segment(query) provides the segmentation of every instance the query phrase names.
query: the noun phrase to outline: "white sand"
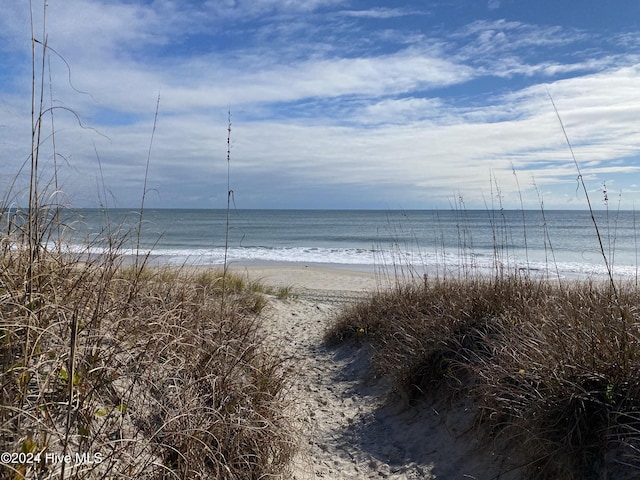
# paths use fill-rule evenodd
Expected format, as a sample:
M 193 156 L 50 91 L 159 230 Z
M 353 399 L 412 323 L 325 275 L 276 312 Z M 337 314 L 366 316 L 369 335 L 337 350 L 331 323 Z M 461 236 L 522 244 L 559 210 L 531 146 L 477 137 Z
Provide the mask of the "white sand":
M 499 475 L 509 467 L 491 452 L 491 446 L 480 446 L 480 440 L 470 431 L 474 416 L 461 399 L 452 405 L 450 399 L 410 406 L 401 400 L 385 401 L 388 386 L 383 379 L 368 378 L 368 353 L 366 348 L 357 349 L 348 346 L 328 350 L 321 342 L 328 321 L 343 305 L 387 284 L 371 274 L 300 266 L 296 267 L 252 267 L 243 269 L 250 277 L 275 286 L 291 286 L 298 297 L 286 300 L 273 299 L 265 320 L 276 345 L 293 360 L 297 374 L 292 393 L 299 424 L 291 427 L 300 430 L 302 440 L 300 451 L 292 467 L 294 480 L 397 479 L 467 479 L 518 478 L 513 471 L 510 475 Z

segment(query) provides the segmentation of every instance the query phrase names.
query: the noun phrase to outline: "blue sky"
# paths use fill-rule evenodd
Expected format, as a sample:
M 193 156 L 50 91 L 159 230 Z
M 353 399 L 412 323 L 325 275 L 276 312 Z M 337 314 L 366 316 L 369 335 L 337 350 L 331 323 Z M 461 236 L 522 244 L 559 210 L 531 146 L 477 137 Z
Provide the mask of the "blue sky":
M 540 208 L 587 208 L 573 161 L 548 95 L 552 95 L 571 141 L 594 207 L 605 208 L 603 189 L 607 190 L 610 208 L 636 208 L 640 200 L 640 3 L 635 0 L 598 1 L 448 0 L 398 2 L 346 0 L 78 0 L 50 0 L 47 7 L 33 0 L 35 38 L 44 41 L 43 21 L 46 17 L 45 108 L 54 105 L 53 127 L 49 114 L 43 118 L 42 179 L 46 186 L 54 163 L 51 135 L 54 131 L 59 190 L 51 183 L 43 192 L 53 201 L 78 206 L 132 207 L 140 204 L 157 99 L 161 95 L 148 173 L 146 203 L 148 207 L 222 207 L 226 206 L 227 109 L 232 114 L 231 185 L 238 208 L 449 208 L 462 202 L 467 209 L 496 206 Z M 31 124 L 31 41 L 28 2 L 10 2 L 0 19 L 0 184 L 5 192 L 16 177 L 9 203 L 25 203 L 26 170 L 19 170 L 29 155 Z

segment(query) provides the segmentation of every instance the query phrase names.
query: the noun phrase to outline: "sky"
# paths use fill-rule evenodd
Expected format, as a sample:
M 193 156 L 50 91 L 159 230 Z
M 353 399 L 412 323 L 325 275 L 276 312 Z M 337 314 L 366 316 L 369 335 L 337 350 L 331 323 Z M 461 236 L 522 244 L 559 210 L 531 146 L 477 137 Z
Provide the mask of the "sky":
M 636 0 L 444 0 L 399 2 L 387 0 L 59 0 L 25 2 L 4 0 L 0 20 L 0 187 L 7 205 L 24 205 L 28 196 L 32 141 L 32 90 L 35 85 L 36 119 L 42 95 L 38 160 L 39 192 L 44 202 L 82 207 L 163 208 L 225 208 L 230 196 L 237 208 L 417 209 L 480 208 L 585 209 L 582 179 L 594 208 L 633 209 L 640 205 L 640 3 Z

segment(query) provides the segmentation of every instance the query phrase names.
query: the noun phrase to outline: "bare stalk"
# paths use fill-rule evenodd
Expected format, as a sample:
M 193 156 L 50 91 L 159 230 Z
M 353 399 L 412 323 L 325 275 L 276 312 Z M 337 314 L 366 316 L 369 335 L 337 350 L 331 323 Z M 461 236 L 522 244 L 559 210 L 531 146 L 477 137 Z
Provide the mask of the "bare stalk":
M 556 271 L 556 276 L 559 286 L 562 290 L 562 285 L 561 278 L 554 250 L 552 244 L 547 222 L 544 206 L 544 200 L 542 194 L 539 189 L 534 178 L 533 180 L 533 184 L 536 190 L 540 207 L 543 222 L 544 234 L 545 263 L 547 278 L 549 274 L 548 271 L 548 251 L 550 251 L 553 259 L 553 263 Z
M 608 274 L 612 291 L 616 300 L 618 299 L 618 295 L 609 261 L 603 244 L 600 232 L 591 203 L 587 188 L 573 149 L 561 117 L 553 99 L 549 91 L 546 91 L 548 95 L 557 117 L 572 158 L 575 167 L 578 174 L 578 180 L 583 189 L 586 199 L 592 222 L 595 228 L 597 238 L 601 254 L 603 258 Z
M 47 56 L 49 88 L 50 113 L 51 129 L 51 140 L 53 159 L 53 171 L 54 191 L 56 196 L 59 195 L 60 189 L 58 178 L 57 151 L 56 144 L 56 139 L 54 118 L 53 99 L 53 92 L 50 61 L 50 55 Z M 57 230 L 57 242 L 60 253 L 61 228 L 61 224 L 59 220 L 60 214 L 60 205 L 56 198 L 55 205 L 55 212 L 53 220 Z
M 137 233 L 135 264 L 136 270 L 140 268 L 139 260 L 141 245 L 141 239 L 143 218 L 147 191 L 147 187 L 149 168 L 152 149 L 153 142 L 157 126 L 157 122 L 160 100 L 160 93 L 158 93 L 153 125 L 148 152 L 145 169 L 143 188 Z
M 523 201 L 522 197 L 522 193 L 519 182 L 518 178 L 513 162 L 511 165 L 513 174 L 517 185 L 521 210 L 523 226 L 523 233 L 525 253 L 527 269 L 527 275 L 530 271 L 530 267 L 528 253 L 527 234 L 526 221 Z
M 230 141 L 231 137 L 231 112 L 229 107 L 228 114 L 227 137 L 227 202 L 226 213 L 225 236 L 225 241 L 223 265 L 222 287 L 221 308 L 224 308 L 226 285 L 226 280 L 228 269 L 228 250 L 229 240 L 230 218 L 230 212 L 231 202 L 233 195 L 233 191 L 230 186 L 230 158 L 231 145 Z
M 554 101 L 549 91 L 547 91 L 549 97 L 563 132 L 565 139 L 570 151 L 578 176 L 578 180 L 582 187 L 585 195 L 592 221 L 594 225 L 600 250 L 602 256 L 607 270 L 613 302 L 618 312 L 622 330 L 621 334 L 619 351 L 621 357 L 621 363 L 626 372 L 628 365 L 629 358 L 628 319 L 628 312 L 621 304 L 617 288 L 615 283 L 611 266 L 605 251 L 600 232 L 591 204 L 587 189 L 579 166 L 562 120 Z
M 638 276 L 639 272 L 638 267 L 638 243 L 636 223 L 636 215 L 635 204 L 634 202 L 633 211 L 633 223 L 634 239 L 635 261 L 635 286 L 638 287 Z
M 31 302 L 34 274 L 34 266 L 39 256 L 40 243 L 39 224 L 39 197 L 38 186 L 39 160 L 42 120 L 44 108 L 44 83 L 46 50 L 47 46 L 46 21 L 46 1 L 43 8 L 43 42 L 39 41 L 35 38 L 33 12 L 32 3 L 30 2 L 32 57 L 32 87 L 31 91 L 32 103 L 32 110 L 31 114 L 32 122 L 31 140 L 29 201 L 28 212 L 27 232 L 29 252 L 28 280 L 26 284 L 26 296 Z M 40 44 L 42 48 L 42 63 L 40 67 L 40 82 L 36 81 L 36 44 Z M 36 107 L 36 98 L 38 94 L 38 104 Z

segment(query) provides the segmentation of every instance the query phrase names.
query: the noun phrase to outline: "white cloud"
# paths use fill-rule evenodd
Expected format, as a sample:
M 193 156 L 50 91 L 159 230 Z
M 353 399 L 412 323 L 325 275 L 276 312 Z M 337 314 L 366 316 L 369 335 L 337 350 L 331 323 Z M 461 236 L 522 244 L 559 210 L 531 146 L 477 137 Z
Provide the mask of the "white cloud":
M 339 12 L 339 15 L 348 17 L 367 18 L 374 18 L 381 19 L 394 18 L 417 14 L 424 14 L 424 12 L 419 12 L 419 11 L 396 8 L 371 8 L 373 9 L 361 10 L 346 10 Z
M 492 106 L 472 110 L 449 108 L 439 100 L 412 99 L 379 101 L 353 113 L 352 126 L 304 125 L 297 121 L 250 121 L 243 114 L 233 113 L 233 172 L 236 177 L 284 175 L 309 190 L 314 185 L 360 185 L 383 190 L 390 186 L 402 185 L 406 196 L 446 198 L 459 191 L 470 205 L 482 205 L 492 174 L 497 179 L 506 198 L 518 192 L 510 165 L 515 166 L 529 206 L 535 208 L 537 200 L 531 189 L 531 177 L 544 189 L 575 183 L 576 173 L 559 125 L 544 88 L 530 88 L 511 95 L 495 98 Z M 636 69 L 622 69 L 580 79 L 565 80 L 548 85 L 559 108 L 586 178 L 600 179 L 623 174 L 638 174 L 637 166 L 611 163 L 615 159 L 637 154 L 640 149 L 640 136 L 631 126 L 639 116 L 637 96 L 629 97 L 637 80 Z M 209 188 L 207 183 L 223 176 L 226 128 L 222 112 L 212 121 L 209 116 L 186 110 L 164 115 L 162 102 L 152 161 L 152 185 L 182 181 Z M 151 127 L 150 111 L 145 123 L 131 127 L 106 127 L 100 130 L 113 140 L 108 143 L 91 132 L 79 132 L 85 138 L 76 142 L 65 132 L 68 143 L 60 146 L 65 150 L 75 148 L 71 163 L 84 156 L 95 160 L 91 145 L 96 142 L 109 184 L 126 170 L 128 181 L 118 184 L 120 201 L 139 189 Z M 367 114 L 386 120 L 378 124 L 366 120 Z M 436 111 L 435 115 L 426 119 L 420 117 L 422 111 Z M 546 205 L 551 209 L 554 200 L 546 198 Z M 84 174 L 95 170 L 95 162 Z M 76 145 L 84 145 L 84 152 L 78 150 Z
M 499 20 L 494 21 L 478 20 L 449 35 L 450 40 L 455 42 L 455 57 L 474 64 L 487 64 L 490 70 L 508 61 L 524 64 L 526 59 L 534 59 L 535 64 L 540 62 L 537 55 L 539 51 L 551 48 L 557 49 L 574 44 L 589 38 L 588 34 L 579 30 L 557 26 L 544 26 L 530 25 L 515 21 Z
M 443 116 L 446 116 L 445 110 L 446 108 L 441 99 L 421 98 L 410 98 L 393 99 L 385 99 L 375 103 L 370 103 L 365 106 L 359 111 L 353 112 L 353 119 L 358 123 L 363 125 L 404 124 L 410 124 L 422 120 L 429 120 L 441 122 Z
M 162 92 L 164 108 L 173 111 L 244 105 L 255 103 L 290 102 L 311 98 L 332 98 L 349 95 L 373 96 L 398 94 L 418 89 L 440 87 L 463 82 L 474 74 L 470 68 L 440 58 L 423 55 L 418 52 L 406 51 L 391 55 L 367 58 L 346 58 L 311 60 L 291 65 L 276 64 L 262 69 L 245 68 L 245 60 L 237 66 L 227 65 L 219 58 L 213 58 L 210 63 L 204 61 L 190 62 L 170 68 L 164 65 L 144 67 L 126 62 L 109 62 L 104 65 L 108 72 L 90 65 L 74 69 L 74 80 L 80 90 L 90 90 L 98 102 L 126 112 L 147 112 L 153 103 L 158 91 Z M 91 98 L 84 98 L 85 103 L 90 107 Z M 59 81 L 65 82 L 62 73 Z
M 499 181 L 506 196 L 516 193 L 511 164 L 517 169 L 521 186 L 536 207 L 531 176 L 546 190 L 575 181 L 575 169 L 545 89 L 552 93 L 586 176 L 596 182 L 638 173 L 635 164 L 620 161 L 638 156 L 640 141 L 636 120 L 640 117 L 640 65 L 634 55 L 591 53 L 564 58 L 531 56 L 530 50 L 571 45 L 584 39 L 585 32 L 504 21 L 479 21 L 439 38 L 395 29 L 372 33 L 379 39 L 386 35 L 397 43 L 385 53 L 344 48 L 355 36 L 340 39 L 333 48 L 330 40 L 301 37 L 299 44 L 291 43 L 306 25 L 313 26 L 305 14 L 335 5 L 346 23 L 363 18 L 389 19 L 407 13 L 398 7 L 352 11 L 339 1 L 211 1 L 200 9 L 180 10 L 181 2 L 167 0 L 150 4 L 73 1 L 51 6 L 51 44 L 69 60 L 74 85 L 92 96 L 77 93 L 69 86 L 67 66 L 52 58 L 55 103 L 76 109 L 85 123 L 97 127 L 110 141 L 89 130 L 79 128 L 74 117 L 57 111 L 58 148 L 70 161 L 63 171 L 76 198 L 85 199 L 95 193 L 96 145 L 106 180 L 123 204 L 135 201 L 140 188 L 157 94 L 161 92 L 160 115 L 152 155 L 151 186 L 167 191 L 185 183 L 189 198 L 207 198 L 214 183 L 224 176 L 226 149 L 226 108 L 233 108 L 233 169 L 238 178 L 288 178 L 290 188 L 312 191 L 312 186 L 345 185 L 382 190 L 393 187 L 393 194 L 410 198 L 446 198 L 457 190 L 481 206 L 492 175 Z M 208 47 L 175 54 L 173 40 L 203 33 L 213 11 L 221 15 L 211 20 L 216 28 L 226 19 L 245 23 L 263 13 L 297 16 L 298 24 L 263 19 L 250 30 L 256 39 L 282 35 L 267 45 L 244 45 L 220 51 Z M 24 160 L 29 142 L 28 98 L 6 91 L 0 98 L 0 137 L 6 157 Z M 12 8 L 0 23 L 12 51 L 29 52 L 24 30 L 12 25 L 24 12 L 24 6 Z M 503 94 L 473 94 L 473 81 L 543 78 L 549 85 L 502 87 Z M 347 34 L 346 25 L 324 26 L 313 33 Z M 456 87 L 464 94 L 447 98 L 447 87 Z M 126 113 L 127 126 L 112 120 Z

